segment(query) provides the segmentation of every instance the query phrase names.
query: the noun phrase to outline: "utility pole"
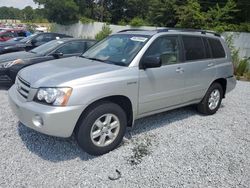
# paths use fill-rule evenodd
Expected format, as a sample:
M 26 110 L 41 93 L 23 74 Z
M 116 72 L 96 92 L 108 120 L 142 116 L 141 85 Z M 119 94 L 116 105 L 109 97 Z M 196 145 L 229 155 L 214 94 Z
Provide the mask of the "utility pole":
M 101 10 L 102 8 L 101 13 L 101 22 L 103 22 L 104 12 L 104 0 L 101 0 Z

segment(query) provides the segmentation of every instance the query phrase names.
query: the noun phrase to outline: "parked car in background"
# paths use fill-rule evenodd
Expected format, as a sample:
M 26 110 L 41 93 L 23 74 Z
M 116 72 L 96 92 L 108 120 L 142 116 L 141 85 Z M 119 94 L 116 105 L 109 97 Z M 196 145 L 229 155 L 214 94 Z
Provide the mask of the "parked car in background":
M 233 66 L 230 51 L 224 40 L 219 34 L 196 30 L 161 29 L 154 31 L 124 31 L 112 35 L 93 46 L 81 56 L 47 62 L 41 66 L 36 65 L 25 68 L 18 73 L 15 85 L 9 89 L 9 100 L 12 108 L 17 115 L 21 123 L 40 132 L 50 135 L 61 137 L 70 137 L 74 131 L 79 146 L 92 155 L 100 155 L 111 151 L 121 143 L 127 127 L 131 127 L 136 119 L 161 112 L 189 105 L 196 105 L 199 112 L 208 115 L 216 113 L 220 106 L 222 100 L 226 94 L 235 88 L 236 80 L 233 74 Z
M 3 43 L 0 43 L 0 54 L 2 54 L 19 51 L 28 51 L 32 49 L 48 42 L 56 39 L 65 38 L 72 38 L 72 37 L 67 35 L 55 33 L 36 33 L 18 41 L 10 41 L 12 42 L 7 41 Z
M 18 71 L 25 67 L 35 64 L 55 59 L 64 58 L 74 56 L 79 56 L 84 52 L 96 42 L 95 40 L 76 39 L 66 38 L 62 38 L 64 39 L 54 40 L 42 45 L 30 51 L 15 52 L 6 54 L 0 56 L 0 85 L 6 85 L 13 84 L 17 75 Z
M 8 41 L 9 40 L 16 37 L 25 37 L 29 36 L 30 32 L 29 34 L 27 31 L 20 29 L 1 29 L 0 32 L 0 42 Z
M 19 41 L 25 38 L 26 37 L 17 37 L 13 38 L 9 40 L 6 42 L 4 43 L 10 42 L 14 42 Z M 0 42 L 0 44 L 1 44 L 1 43 Z

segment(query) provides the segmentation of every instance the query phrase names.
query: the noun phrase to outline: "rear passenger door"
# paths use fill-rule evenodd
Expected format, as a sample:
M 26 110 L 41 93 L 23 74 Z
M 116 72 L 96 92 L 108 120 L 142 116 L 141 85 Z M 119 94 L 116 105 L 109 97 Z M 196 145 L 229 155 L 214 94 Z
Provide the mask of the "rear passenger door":
M 183 100 L 184 103 L 194 102 L 202 99 L 204 96 L 209 86 L 214 79 L 216 74 L 216 69 L 215 62 L 211 58 L 211 51 L 207 41 L 205 37 L 189 35 L 182 36 L 182 40 L 184 52 L 184 59 L 185 63 L 183 63 L 185 88 Z
M 147 57 L 161 58 L 162 66 L 157 68 L 140 69 L 139 74 L 139 115 L 150 113 L 154 113 L 154 111 L 160 110 L 164 109 L 168 107 L 172 107 L 182 103 L 183 92 L 184 84 L 184 78 L 182 72 L 181 65 L 184 64 L 180 62 L 180 46 L 179 37 L 175 36 L 170 36 L 168 35 L 157 38 L 151 45 L 145 53 L 142 58 Z

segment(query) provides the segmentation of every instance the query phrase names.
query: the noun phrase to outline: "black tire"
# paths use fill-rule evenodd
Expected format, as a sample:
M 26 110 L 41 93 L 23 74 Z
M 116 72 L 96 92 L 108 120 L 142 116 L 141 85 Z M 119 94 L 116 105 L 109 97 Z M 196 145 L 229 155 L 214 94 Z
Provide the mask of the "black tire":
M 127 118 L 125 113 L 123 109 L 118 105 L 114 103 L 108 102 L 103 102 L 96 104 L 89 108 L 82 116 L 79 120 L 77 124 L 77 126 L 75 130 L 76 139 L 78 143 L 79 146 L 85 151 L 91 155 L 95 155 L 95 156 L 104 154 L 114 149 L 121 143 L 126 130 L 127 124 Z M 91 130 L 93 125 L 97 119 L 104 115 L 105 114 L 114 114 L 118 119 L 120 123 L 120 127 L 119 132 L 118 132 L 116 137 L 113 142 L 106 146 L 99 147 L 94 144 L 91 138 Z
M 206 115 L 212 115 L 216 113 L 219 108 L 220 107 L 223 96 L 223 89 L 220 83 L 215 82 L 215 83 L 212 84 L 209 88 L 206 94 L 203 99 L 197 106 L 197 108 L 198 112 L 199 112 Z M 209 107 L 209 98 L 212 92 L 216 90 L 218 90 L 220 94 L 220 98 L 218 104 L 215 109 L 212 109 L 212 111 Z

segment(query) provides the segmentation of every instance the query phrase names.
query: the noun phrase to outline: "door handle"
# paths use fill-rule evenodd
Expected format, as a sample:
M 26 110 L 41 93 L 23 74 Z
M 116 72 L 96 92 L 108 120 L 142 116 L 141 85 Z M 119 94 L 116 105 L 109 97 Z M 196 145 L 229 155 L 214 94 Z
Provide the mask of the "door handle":
M 184 69 L 180 67 L 179 66 L 176 70 L 177 73 L 183 73 L 184 71 Z
M 209 67 L 213 66 L 215 64 L 213 63 L 209 63 L 208 66 Z

